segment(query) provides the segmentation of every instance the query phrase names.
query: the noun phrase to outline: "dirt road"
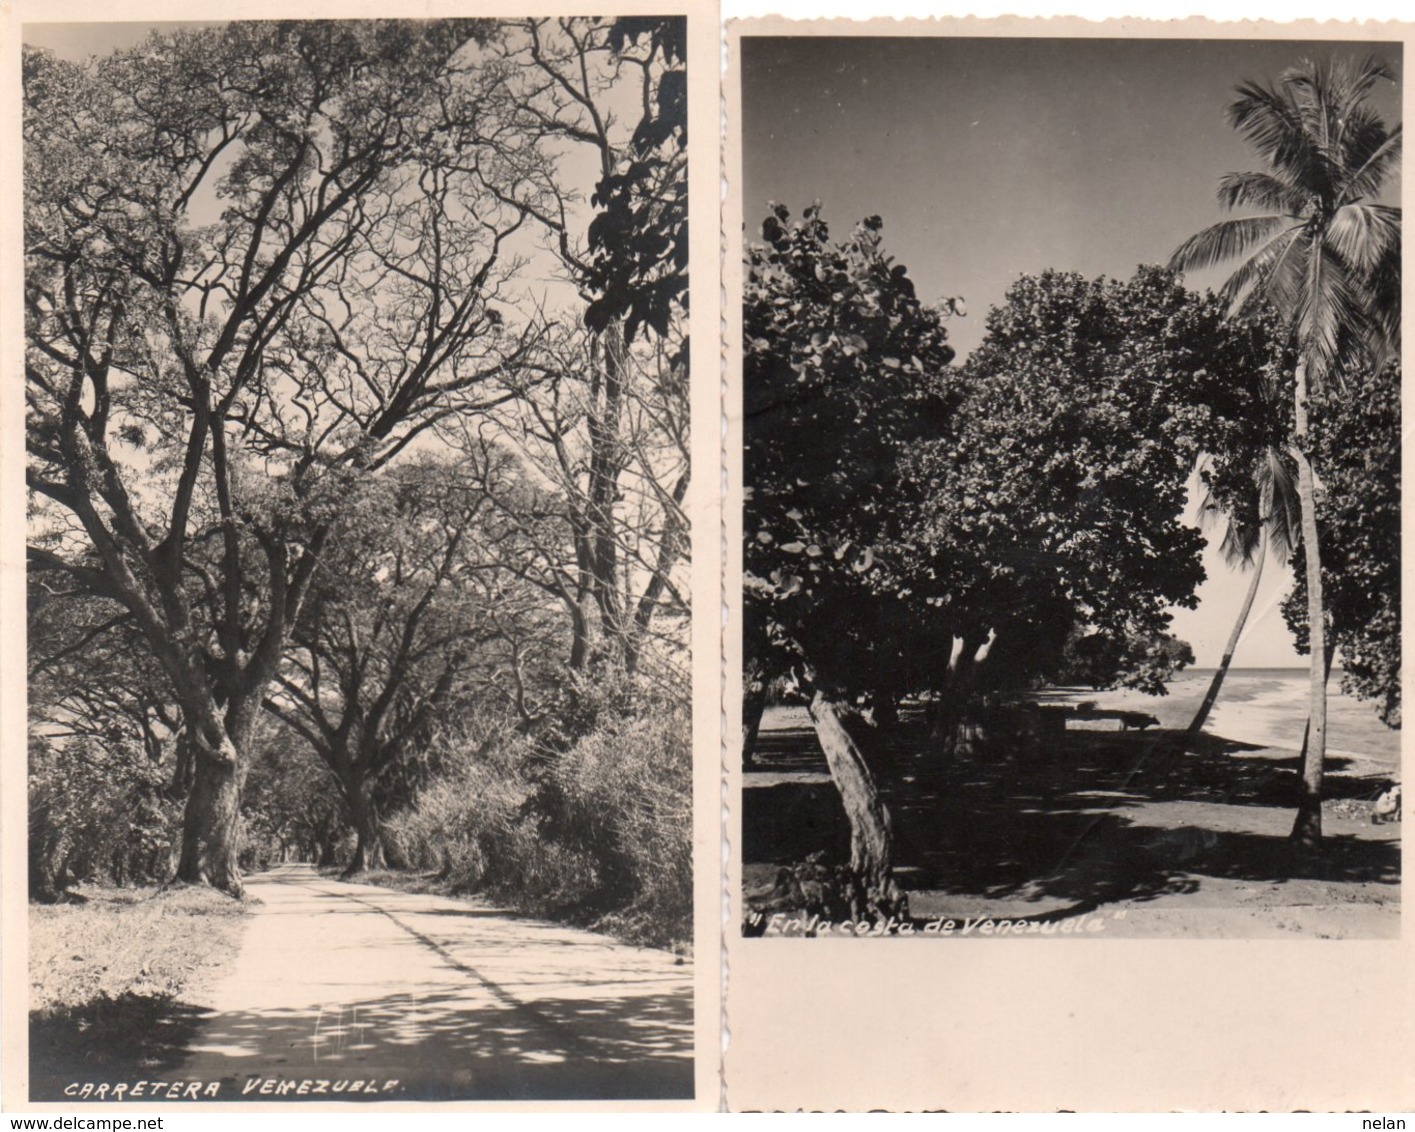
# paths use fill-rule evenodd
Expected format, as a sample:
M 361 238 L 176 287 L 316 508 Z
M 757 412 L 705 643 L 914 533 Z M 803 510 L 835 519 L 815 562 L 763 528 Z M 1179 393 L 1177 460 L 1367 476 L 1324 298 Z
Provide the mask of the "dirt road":
M 692 1096 L 692 968 L 664 952 L 625 946 L 601 936 L 458 901 L 336 881 L 291 864 L 248 879 L 248 893 L 257 900 L 238 958 L 202 998 L 209 1011 L 197 1032 L 190 1057 L 169 1079 L 220 1084 L 218 1100 L 304 1101 L 369 1100 L 684 1098 Z

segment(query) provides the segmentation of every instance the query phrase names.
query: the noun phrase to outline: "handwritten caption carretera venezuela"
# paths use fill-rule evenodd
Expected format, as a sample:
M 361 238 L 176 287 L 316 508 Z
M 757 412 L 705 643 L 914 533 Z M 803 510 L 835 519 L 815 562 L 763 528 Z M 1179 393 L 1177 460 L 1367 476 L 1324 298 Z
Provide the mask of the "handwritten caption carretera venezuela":
M 222 1081 L 153 1081 L 140 1080 L 129 1082 L 71 1082 L 63 1088 L 63 1097 L 67 1100 L 119 1101 L 132 1100 L 190 1100 L 229 1099 L 223 1094 Z M 251 1077 L 240 1083 L 239 1095 L 255 1098 L 274 1096 L 281 1098 L 291 1097 L 388 1094 L 401 1091 L 399 1080 L 355 1079 L 286 1079 Z
M 776 912 L 767 917 L 762 913 L 750 913 L 749 923 L 758 928 L 765 924 L 760 934 L 769 937 L 851 937 L 856 938 L 889 936 L 994 937 L 1094 935 L 1106 931 L 1107 919 L 1099 915 L 1087 914 L 1059 920 L 1013 919 L 984 916 L 940 917 L 923 923 L 891 917 L 887 920 L 830 920 L 817 915 L 805 916 Z M 1121 919 L 1126 915 L 1123 910 L 1112 914 L 1112 918 Z

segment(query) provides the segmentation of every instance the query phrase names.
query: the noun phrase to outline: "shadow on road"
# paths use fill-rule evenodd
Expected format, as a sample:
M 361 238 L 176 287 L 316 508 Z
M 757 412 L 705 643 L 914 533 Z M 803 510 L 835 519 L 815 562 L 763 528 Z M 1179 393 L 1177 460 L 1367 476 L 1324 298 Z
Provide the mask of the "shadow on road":
M 1067 732 L 1062 744 L 939 759 L 920 719 L 869 735 L 871 765 L 893 821 L 897 877 L 906 888 L 963 897 L 1069 904 L 1083 910 L 1103 903 L 1196 892 L 1206 877 L 1258 882 L 1299 880 L 1398 883 L 1401 868 L 1398 834 L 1352 836 L 1329 832 L 1321 860 L 1296 860 L 1285 835 L 1298 785 L 1298 758 L 1203 734 L 1185 750 L 1179 732 Z M 797 864 L 814 853 L 828 866 L 849 861 L 849 828 L 812 730 L 784 711 L 776 728 L 766 721 L 753 762 L 744 771 L 742 844 L 748 895 L 771 892 L 778 868 Z M 1380 778 L 1328 774 L 1326 795 L 1336 801 L 1371 798 Z M 1209 828 L 1196 811 L 1199 805 L 1229 809 L 1230 827 Z M 1350 769 L 1350 759 L 1329 757 L 1328 772 Z
M 219 1090 L 189 1099 L 228 1101 L 516 1100 L 687 1099 L 694 1095 L 692 972 L 674 957 L 545 921 L 508 916 L 490 908 L 457 906 L 444 898 L 344 883 L 320 876 L 309 866 L 285 865 L 247 881 L 257 901 L 238 954 L 197 1007 L 186 1002 L 133 996 L 64 1018 L 52 1018 L 34 1031 L 32 1097 L 36 1100 L 112 1100 L 111 1085 L 147 1081 L 218 1083 Z M 73 1082 L 110 1085 L 108 1096 L 64 1094 Z
M 316 1009 L 225 1011 L 201 1031 L 202 1048 L 219 1052 L 230 1071 L 221 1077 L 220 1101 L 439 1100 L 567 1100 L 688 1098 L 694 1093 L 692 1059 L 682 1054 L 680 1034 L 693 1020 L 688 1002 L 670 999 L 648 1003 L 643 998 L 538 999 L 533 1020 L 517 1010 L 490 1008 L 468 1013 L 462 996 L 395 994 L 361 1004 L 356 1010 L 330 1014 Z M 62 1101 L 67 1083 L 185 1079 L 171 1072 L 183 1063 L 186 1050 L 206 1013 L 183 1002 L 140 1000 L 123 1005 L 130 1030 L 125 1048 L 108 1042 L 106 1055 L 87 1058 L 73 1041 L 64 1043 L 68 1055 L 60 1060 L 52 1038 L 34 1051 L 33 1063 L 44 1068 L 31 1081 L 32 1101 Z M 391 1058 L 402 1065 L 423 1063 L 425 1070 L 406 1072 L 390 1090 L 386 1070 L 375 1068 Z M 546 1040 L 547 1024 L 568 1036 L 562 1043 Z M 364 1091 L 364 1082 L 378 1087 L 378 1093 Z M 304 1080 L 311 1092 L 295 1092 Z
M 127 993 L 116 998 L 101 997 L 75 1008 L 30 1016 L 30 1100 L 35 1101 L 61 1101 L 75 1098 L 64 1096 L 64 1088 L 71 1083 L 132 1081 L 139 1079 L 156 1079 L 183 1063 L 192 1040 L 202 1025 L 203 1010 L 168 996 Z

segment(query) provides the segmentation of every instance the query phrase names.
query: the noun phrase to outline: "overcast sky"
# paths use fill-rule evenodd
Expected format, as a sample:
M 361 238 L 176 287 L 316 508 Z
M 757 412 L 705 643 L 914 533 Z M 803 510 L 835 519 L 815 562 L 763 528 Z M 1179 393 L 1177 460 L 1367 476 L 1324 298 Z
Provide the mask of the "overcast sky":
M 219 26 L 220 21 L 161 22 L 26 23 L 21 37 L 28 46 L 48 48 L 63 58 L 78 60 L 93 55 L 103 55 L 141 43 L 153 30 L 168 31 L 181 27 Z
M 1051 268 L 1127 278 L 1140 263 L 1163 263 L 1183 239 L 1223 217 L 1214 195 L 1221 174 L 1261 167 L 1223 115 L 1240 80 L 1272 80 L 1302 58 L 1375 53 L 1400 73 L 1400 45 L 1216 40 L 799 37 L 743 39 L 742 69 L 744 221 L 754 237 L 772 199 L 796 214 L 819 197 L 827 220 L 842 235 L 864 216 L 881 215 L 886 250 L 907 267 L 923 299 L 962 296 L 968 315 L 950 322 L 950 338 L 964 356 L 982 337 L 985 315 L 1018 276 Z M 1178 611 L 1173 631 L 1193 645 L 1201 666 L 1216 665 L 1246 585 L 1210 550 L 1199 612 Z M 1290 576 L 1270 570 L 1234 664 L 1249 667 L 1301 664 L 1276 607 Z M 1399 89 L 1385 83 L 1375 102 L 1389 123 L 1399 121 Z M 1195 286 L 1218 285 L 1222 274 L 1190 280 Z

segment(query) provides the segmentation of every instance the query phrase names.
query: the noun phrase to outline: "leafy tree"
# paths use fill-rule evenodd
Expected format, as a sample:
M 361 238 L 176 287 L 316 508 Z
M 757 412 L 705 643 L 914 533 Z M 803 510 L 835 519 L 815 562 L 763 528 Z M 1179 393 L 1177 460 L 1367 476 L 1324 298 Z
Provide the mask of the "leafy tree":
M 522 439 L 524 455 L 557 487 L 568 528 L 567 552 L 541 577 L 572 609 L 571 667 L 576 673 L 613 666 L 635 674 L 663 619 L 682 627 L 687 606 L 680 585 L 689 547 L 684 507 L 690 472 L 687 456 L 687 279 L 686 22 L 677 18 L 526 19 L 500 44 L 517 102 L 520 130 L 594 155 L 599 178 L 587 222 L 570 187 L 543 178 L 515 195 L 547 233 L 567 279 L 579 294 L 584 332 L 547 326 L 539 359 L 547 381 L 510 408 L 508 435 Z M 656 642 L 660 665 L 682 653 L 682 639 Z
M 1272 360 L 1272 343 L 1260 325 L 1227 326 L 1222 303 L 1193 296 L 1158 268 L 1143 269 L 1128 283 L 1049 273 L 1019 281 L 989 318 L 986 340 L 964 366 L 952 369 L 940 313 L 918 303 L 905 271 L 881 253 L 878 220 L 868 220 L 837 246 L 813 207 L 797 224 L 780 208 L 764 224 L 765 245 L 749 246 L 744 314 L 747 671 L 757 687 L 793 669 L 804 690 L 853 829 L 852 866 L 869 908 L 879 915 L 891 904 L 888 822 L 849 719 L 851 706 L 921 693 L 933 701 L 939 745 L 950 750 L 977 699 L 1055 677 L 1084 653 L 1089 679 L 1158 691 L 1187 651 L 1167 636 L 1169 605 L 1190 604 L 1202 575 L 1200 535 L 1179 522 L 1189 473 L 1200 451 L 1221 445 L 1248 413 L 1252 390 Z
M 31 733 L 28 764 L 29 894 L 32 901 L 51 902 L 63 899 L 66 889 L 75 884 L 94 881 L 116 884 L 163 882 L 170 874 L 180 809 L 170 789 L 170 767 L 152 761 L 129 745 L 86 736 L 57 738 L 36 727 Z
M 181 708 L 173 702 L 167 679 L 124 608 L 63 583 L 62 577 L 32 580 L 27 630 L 30 732 L 30 897 L 44 902 L 59 899 L 67 885 L 89 879 L 118 883 L 167 881 L 176 859 L 172 851 L 180 833 L 179 808 L 191 785 L 193 765 Z
M 918 557 L 912 571 L 929 575 L 932 600 L 948 610 L 965 658 L 992 636 L 988 659 L 993 684 L 1021 686 L 1056 672 L 1068 640 L 1079 631 L 1093 660 L 1108 656 L 1116 662 L 1106 679 L 1162 693 L 1160 670 L 1142 662 L 1149 643 L 1164 638 L 1172 605 L 1191 605 L 1201 575 L 1199 534 L 1179 523 L 1189 472 L 1203 447 L 1218 443 L 1243 413 L 1244 393 L 1267 360 L 1267 340 L 1254 328 L 1235 333 L 1223 325 L 1221 306 L 1188 293 L 1163 271 L 1147 267 L 1126 283 L 1049 272 L 1020 280 L 989 318 L 987 334 L 960 374 L 966 393 L 953 434 L 920 448 L 910 465 L 930 486 L 913 535 Z
M 127 611 L 107 599 L 91 597 L 83 588 L 31 586 L 27 632 L 30 717 L 50 742 L 83 739 L 127 751 L 151 763 L 167 765 L 173 776 L 174 797 L 183 795 L 190 782 L 192 768 L 182 712 L 174 701 L 165 674 L 155 661 Z
M 1309 717 L 1301 796 L 1291 837 L 1296 844 L 1311 847 L 1321 843 L 1321 807 L 1326 739 L 1326 626 L 1309 400 L 1332 380 L 1343 387 L 1347 372 L 1360 373 L 1360 357 L 1369 354 L 1377 367 L 1399 347 L 1400 210 L 1374 201 L 1387 177 L 1398 167 L 1402 137 L 1400 125 L 1388 130 L 1368 101 L 1378 82 L 1395 78 L 1385 63 L 1369 58 L 1358 61 L 1305 61 L 1285 72 L 1274 86 L 1244 82 L 1229 109 L 1229 122 L 1250 142 L 1269 167 L 1264 172 L 1230 173 L 1221 181 L 1218 196 L 1225 208 L 1254 207 L 1264 213 L 1225 220 L 1188 239 L 1170 260 L 1177 269 L 1203 269 L 1235 258 L 1242 261 L 1222 290 L 1237 311 L 1270 305 L 1285 322 L 1297 355 L 1294 371 L 1294 433 L 1290 451 L 1296 464 L 1311 656 Z
M 197 761 L 180 874 L 240 892 L 236 834 L 239 792 L 255 723 L 351 481 L 386 464 L 448 414 L 480 411 L 511 395 L 499 384 L 529 348 L 493 306 L 509 270 L 502 248 L 528 214 L 485 190 L 489 170 L 514 171 L 497 158 L 495 72 L 464 65 L 463 48 L 492 32 L 484 21 L 248 23 L 155 35 L 138 48 L 79 65 L 36 51 L 25 53 L 25 134 L 28 483 L 39 508 L 29 550 L 33 571 L 57 571 L 126 609 L 168 678 Z M 471 144 L 485 156 L 476 178 L 460 170 Z
M 348 872 L 385 867 L 381 813 L 409 801 L 422 775 L 416 772 L 438 728 L 460 714 L 504 715 L 532 728 L 544 717 L 534 699 L 551 627 L 544 597 L 500 566 L 499 547 L 517 533 L 498 519 L 476 484 L 462 482 L 456 464 L 427 460 L 388 471 L 367 485 L 350 524 L 326 544 L 320 576 L 293 634 L 285 665 L 265 705 L 322 760 L 333 777 L 358 839 Z
M 1360 380 L 1361 397 L 1353 397 L 1333 388 L 1313 397 L 1311 405 L 1311 454 L 1322 475 L 1323 490 L 1317 501 L 1325 602 L 1329 621 L 1327 647 L 1341 655 L 1344 691 L 1373 702 L 1381 719 L 1394 728 L 1401 724 L 1401 506 L 1400 483 L 1401 435 L 1401 367 L 1394 362 Z M 1296 586 L 1283 603 L 1283 613 L 1301 648 L 1308 649 L 1306 571 L 1298 569 Z
M 598 359 L 603 343 L 583 330 L 550 330 L 536 355 L 543 376 L 533 392 L 498 411 L 501 433 L 525 463 L 527 475 L 514 493 L 490 481 L 483 488 L 500 521 L 514 524 L 520 534 L 503 548 L 506 565 L 559 602 L 567 616 L 566 664 L 575 681 L 618 678 L 608 668 L 662 682 L 685 652 L 688 599 L 683 577 L 689 552 L 685 502 L 690 480 L 687 386 L 664 344 L 643 343 L 622 360 L 612 409 Z M 468 426 L 456 440 L 471 469 L 481 468 L 492 437 L 486 429 Z M 599 480 L 610 476 L 607 495 Z
M 958 375 L 965 393 L 951 433 L 918 447 L 908 463 L 912 474 L 929 485 L 909 536 L 910 554 L 902 577 L 914 579 L 910 590 L 947 616 L 947 666 L 928 675 L 953 720 L 969 707 L 955 692 L 1001 691 L 1083 673 L 1096 686 L 1122 684 L 1160 695 L 1173 668 L 1186 662 L 1186 649 L 1168 644 L 1169 606 L 1191 605 L 1202 574 L 1199 534 L 1180 523 L 1189 472 L 1200 451 L 1231 447 L 1246 425 L 1255 388 L 1273 363 L 1271 341 L 1260 324 L 1225 325 L 1221 304 L 1192 295 L 1161 270 L 1143 267 L 1130 281 L 1095 280 L 1051 272 L 1019 280 L 989 317 L 986 337 Z M 986 648 L 986 672 L 974 662 Z
M 859 888 L 854 899 L 857 914 L 888 915 L 899 907 L 900 895 L 889 873 L 892 841 L 889 821 L 858 740 L 845 725 L 855 694 L 878 686 L 872 676 L 890 668 L 891 653 L 907 644 L 871 632 L 871 619 L 897 610 L 897 597 L 877 591 L 873 573 L 898 540 L 908 508 L 918 505 L 921 485 L 900 477 L 900 461 L 908 446 L 947 426 L 953 400 L 943 375 L 954 356 L 940 313 L 920 303 L 906 271 L 883 254 L 879 218 L 868 218 L 840 243 L 833 243 L 817 202 L 794 224 L 784 206 L 775 206 L 761 229 L 765 243 L 748 245 L 743 317 L 745 456 L 744 566 L 747 669 L 765 678 L 793 668 L 809 700 L 811 715 L 852 829 L 851 869 Z

